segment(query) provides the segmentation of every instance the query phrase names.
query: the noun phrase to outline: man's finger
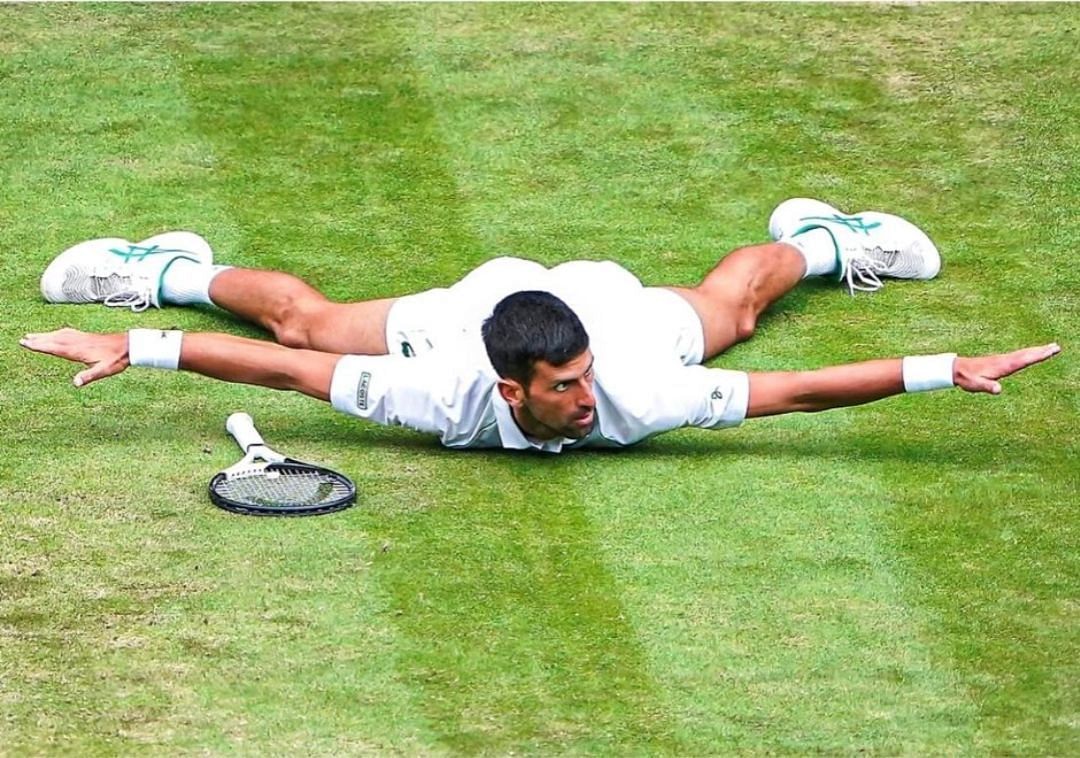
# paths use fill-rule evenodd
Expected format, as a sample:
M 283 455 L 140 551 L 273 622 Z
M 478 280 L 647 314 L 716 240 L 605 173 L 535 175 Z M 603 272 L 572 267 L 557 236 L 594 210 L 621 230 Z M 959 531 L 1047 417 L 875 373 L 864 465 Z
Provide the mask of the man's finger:
M 28 333 L 19 340 L 20 345 L 33 351 L 88 364 L 94 363 L 109 355 L 109 351 L 105 349 L 102 341 L 103 335 L 91 335 L 67 328 L 44 333 Z
M 1046 360 L 1060 352 L 1060 347 L 1056 342 L 1047 345 L 1025 348 L 996 356 L 989 357 L 991 362 L 984 369 L 985 375 L 992 379 L 998 379 L 1007 377 L 1031 366 Z
M 19 341 L 20 346 L 36 351 L 40 351 L 38 347 L 40 343 L 41 334 L 29 333 L 23 336 Z
M 81 387 L 94 381 L 114 375 L 118 373 L 124 369 L 125 365 L 115 362 L 111 362 L 101 361 L 79 372 L 74 376 L 73 381 L 74 386 Z
M 29 333 L 19 340 L 19 344 L 24 347 L 33 351 L 51 354 L 55 355 L 62 346 L 58 338 L 58 331 L 42 333 Z
M 1029 366 L 1046 360 L 1061 352 L 1061 347 L 1056 343 L 1051 343 L 1046 345 L 1022 349 L 1013 353 L 1012 356 L 1015 360 L 1007 369 L 1007 373 L 1002 374 L 1002 376 L 1007 376 Z
M 1001 393 L 1002 389 L 1000 383 L 991 378 L 978 374 L 972 375 L 964 375 L 957 378 L 957 386 L 968 392 L 977 393 L 975 392 L 997 395 Z

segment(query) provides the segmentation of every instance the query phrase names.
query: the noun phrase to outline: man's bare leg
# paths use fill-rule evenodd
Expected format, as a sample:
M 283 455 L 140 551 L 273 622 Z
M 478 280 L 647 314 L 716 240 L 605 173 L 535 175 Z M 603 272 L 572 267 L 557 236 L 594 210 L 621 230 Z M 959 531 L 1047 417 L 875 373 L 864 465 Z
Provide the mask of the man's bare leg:
M 785 243 L 767 243 L 737 249 L 726 256 L 706 275 L 700 284 L 693 288 L 667 287 L 682 296 L 693 306 L 702 322 L 704 334 L 704 359 L 708 360 L 739 342 L 749 339 L 753 334 L 760 316 L 773 303 L 796 286 L 805 277 L 806 259 L 797 248 Z
M 215 305 L 239 317 L 257 324 L 272 333 L 276 341 L 285 346 L 335 353 L 378 355 L 387 353 L 386 330 L 387 315 L 396 297 L 352 303 L 334 303 L 313 287 L 295 276 L 281 272 L 239 268 L 230 268 L 217 273 L 210 283 L 209 296 Z

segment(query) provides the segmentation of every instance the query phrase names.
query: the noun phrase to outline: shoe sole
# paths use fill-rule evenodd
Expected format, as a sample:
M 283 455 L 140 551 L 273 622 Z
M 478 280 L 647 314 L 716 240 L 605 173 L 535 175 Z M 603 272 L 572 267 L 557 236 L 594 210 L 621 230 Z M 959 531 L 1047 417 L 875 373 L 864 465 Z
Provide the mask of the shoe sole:
M 65 250 L 55 257 L 43 273 L 40 282 L 40 290 L 43 297 L 49 303 L 63 303 L 72 302 L 63 294 L 64 284 L 70 281 L 69 271 L 74 260 L 85 256 L 88 252 L 108 249 L 117 246 L 126 246 L 131 244 L 128 240 L 120 238 L 101 238 L 82 242 Z M 51 281 L 56 282 L 58 289 L 50 291 L 47 284 Z
M 912 222 L 896 215 L 872 211 L 865 211 L 853 215 L 861 216 L 865 220 L 892 224 L 900 227 L 904 230 L 904 234 L 912 237 L 920 249 L 920 253 L 926 262 L 926 270 L 917 276 L 911 277 L 903 277 L 919 280 L 927 280 L 935 278 L 941 270 L 942 263 L 940 253 L 936 246 L 925 232 Z

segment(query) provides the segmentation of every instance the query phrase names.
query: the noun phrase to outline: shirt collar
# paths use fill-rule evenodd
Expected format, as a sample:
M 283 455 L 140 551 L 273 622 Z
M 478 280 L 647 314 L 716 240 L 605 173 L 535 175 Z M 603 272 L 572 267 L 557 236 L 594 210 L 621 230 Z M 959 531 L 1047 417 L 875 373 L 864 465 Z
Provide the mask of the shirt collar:
M 508 449 L 534 449 L 549 452 L 560 452 L 566 440 L 560 438 L 543 441 L 532 441 L 525 436 L 513 416 L 511 409 L 498 390 L 497 386 L 492 388 L 492 404 L 502 446 Z

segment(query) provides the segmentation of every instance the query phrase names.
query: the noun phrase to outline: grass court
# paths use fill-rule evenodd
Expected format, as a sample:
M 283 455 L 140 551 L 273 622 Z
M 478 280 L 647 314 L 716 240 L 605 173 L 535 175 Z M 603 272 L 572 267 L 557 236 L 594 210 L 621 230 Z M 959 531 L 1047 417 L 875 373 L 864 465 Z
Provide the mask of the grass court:
M 1078 296 L 1080 108 L 1077 60 L 1080 7 L 1071 4 L 821 5 L 47 5 L 0 6 L 0 435 L 0 753 L 10 755 L 344 754 L 871 755 L 1064 755 L 1080 753 L 1078 609 Z M 310 399 L 177 374 L 136 370 L 78 391 L 69 384 L 74 366 L 19 349 L 21 334 L 64 326 L 116 331 L 143 326 L 257 335 L 219 312 L 172 308 L 145 312 L 42 303 L 37 279 L 54 254 L 82 239 L 192 229 L 209 238 L 220 262 L 292 270 L 341 300 L 395 295 L 448 283 L 490 257 L 512 252 L 550 264 L 577 258 L 618 260 L 650 284 L 695 282 L 728 249 L 764 240 L 771 208 L 795 195 L 821 197 L 847 210 L 889 209 L 926 227 L 944 254 L 943 274 L 932 283 L 891 282 L 878 294 L 850 299 L 839 285 L 811 281 L 783 300 L 753 338 L 715 363 L 750 370 L 812 367 L 880 356 L 953 351 L 969 354 L 1060 340 L 1064 355 L 1011 380 L 1000 398 L 949 392 L 897 398 L 869 407 L 755 421 L 728 432 L 678 431 L 622 453 L 451 453 L 419 434 L 365 425 Z M 326 518 L 265 520 L 229 515 L 208 503 L 206 481 L 239 456 L 222 424 L 238 408 L 249 411 L 272 446 L 350 473 L 360 489 L 360 506 Z

